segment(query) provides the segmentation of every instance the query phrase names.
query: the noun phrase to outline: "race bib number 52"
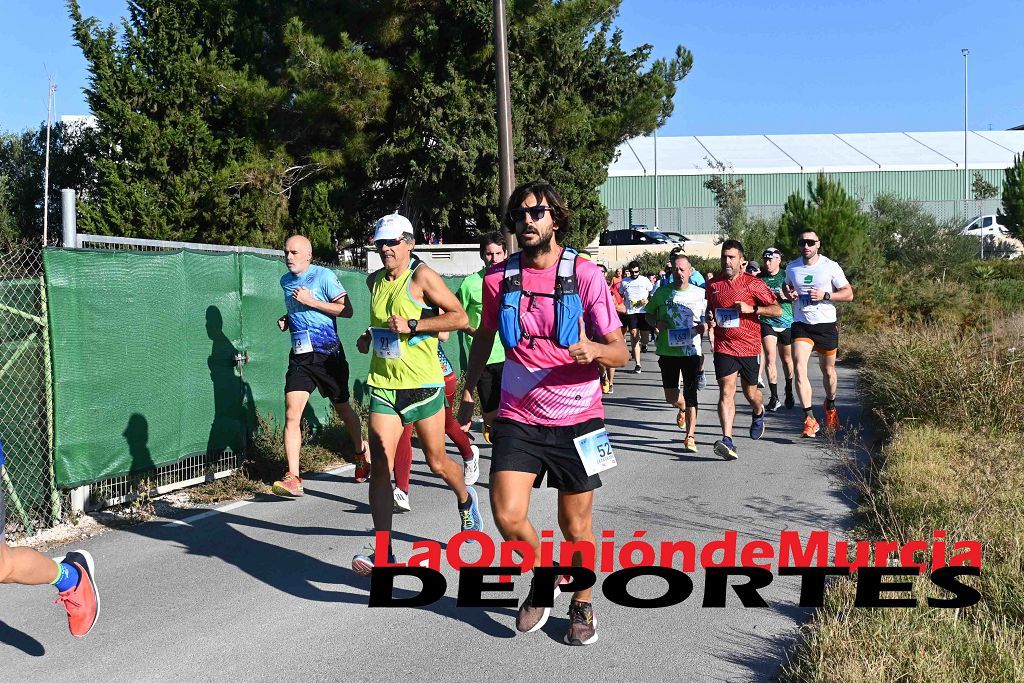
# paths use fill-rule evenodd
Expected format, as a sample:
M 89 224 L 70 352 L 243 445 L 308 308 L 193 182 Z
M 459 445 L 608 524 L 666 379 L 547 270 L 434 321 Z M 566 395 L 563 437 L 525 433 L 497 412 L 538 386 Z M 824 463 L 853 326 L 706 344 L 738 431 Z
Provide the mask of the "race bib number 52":
M 607 430 L 603 428 L 578 437 L 574 439 L 574 444 L 589 477 L 616 466 L 616 462 Z

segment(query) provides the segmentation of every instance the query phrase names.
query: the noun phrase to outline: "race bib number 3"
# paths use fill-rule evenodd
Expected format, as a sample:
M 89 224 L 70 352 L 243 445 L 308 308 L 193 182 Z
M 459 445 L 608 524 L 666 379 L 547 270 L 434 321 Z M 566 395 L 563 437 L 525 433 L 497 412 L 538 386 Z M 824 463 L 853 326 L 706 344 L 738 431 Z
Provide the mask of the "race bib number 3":
M 668 347 L 689 347 L 693 345 L 692 329 L 682 328 L 668 329 Z
M 401 357 L 401 349 L 398 333 L 386 328 L 371 328 L 371 332 L 373 348 L 373 352 L 377 357 L 385 359 L 397 359 Z
M 602 429 L 574 438 L 574 444 L 588 476 L 592 476 L 617 465 L 614 455 L 609 436 L 606 429 Z
M 726 328 L 738 328 L 740 324 L 739 312 L 733 308 L 715 308 L 715 316 L 719 327 Z
M 292 352 L 297 355 L 300 354 L 304 354 L 313 352 L 313 348 L 308 330 L 302 330 L 304 331 L 292 332 Z

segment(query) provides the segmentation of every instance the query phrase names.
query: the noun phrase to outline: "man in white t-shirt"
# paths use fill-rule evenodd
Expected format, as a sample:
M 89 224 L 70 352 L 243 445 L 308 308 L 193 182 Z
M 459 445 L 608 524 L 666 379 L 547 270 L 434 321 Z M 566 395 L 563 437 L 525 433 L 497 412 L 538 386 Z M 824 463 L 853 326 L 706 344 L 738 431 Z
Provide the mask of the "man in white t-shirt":
M 641 344 L 646 348 L 646 337 L 641 341 L 641 335 L 645 335 L 650 328 L 646 319 L 646 306 L 653 288 L 653 284 L 650 279 L 641 273 L 639 264 L 634 261 L 626 268 L 629 272 L 629 279 L 624 279 L 620 288 L 626 307 L 626 325 L 629 330 L 631 339 L 631 353 L 635 364 L 633 372 L 638 374 L 642 371 L 641 354 Z
M 793 301 L 792 353 L 797 394 L 806 416 L 801 437 L 813 438 L 819 430 L 819 425 L 813 414 L 811 385 L 807 373 L 807 367 L 812 349 L 818 352 L 825 392 L 824 417 L 826 430 L 835 433 L 840 425 L 835 404 L 837 385 L 835 361 L 839 340 L 836 309 L 833 302 L 848 302 L 853 300 L 853 289 L 839 264 L 819 253 L 820 238 L 814 229 L 801 232 L 798 242 L 801 257 L 789 263 L 786 269 L 785 291 Z

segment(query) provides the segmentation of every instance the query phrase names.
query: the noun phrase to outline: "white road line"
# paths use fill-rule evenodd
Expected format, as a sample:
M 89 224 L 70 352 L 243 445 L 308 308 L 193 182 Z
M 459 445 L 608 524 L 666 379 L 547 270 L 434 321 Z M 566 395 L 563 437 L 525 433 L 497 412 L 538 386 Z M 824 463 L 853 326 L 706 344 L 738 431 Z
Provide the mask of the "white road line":
M 248 500 L 232 502 L 231 503 L 219 508 L 208 510 L 198 514 L 182 519 L 168 522 L 163 525 L 166 528 L 180 526 L 190 527 L 193 523 L 213 516 L 217 514 L 234 510 L 249 504 L 254 501 Z M 349 464 L 327 471 L 326 474 L 335 475 L 343 473 L 349 470 L 354 470 L 355 465 Z M 316 479 L 317 475 L 314 474 L 307 479 Z

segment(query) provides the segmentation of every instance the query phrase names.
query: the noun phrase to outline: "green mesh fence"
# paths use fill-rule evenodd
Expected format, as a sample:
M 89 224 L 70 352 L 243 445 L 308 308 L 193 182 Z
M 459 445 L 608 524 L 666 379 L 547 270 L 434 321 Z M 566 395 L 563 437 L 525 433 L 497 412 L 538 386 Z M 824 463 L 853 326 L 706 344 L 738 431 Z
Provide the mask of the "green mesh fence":
M 285 269 L 281 259 L 237 253 L 87 251 L 52 249 L 44 252 L 51 321 L 55 380 L 56 478 L 59 487 L 71 487 L 174 463 L 186 457 L 242 448 L 255 426 L 257 412 L 283 422 L 283 387 L 290 344 L 275 322 L 285 311 L 279 280 Z M 348 356 L 355 400 L 364 401 L 369 358 L 355 351 L 355 340 L 368 326 L 369 295 L 363 271 L 336 270 L 354 305 L 354 318 L 338 320 L 338 330 Z M 329 403 L 315 393 L 306 419 L 322 423 L 330 418 Z M 453 365 L 462 366 L 458 338 L 445 344 Z M 462 278 L 448 278 L 450 286 L 457 287 Z M 236 363 L 236 355 L 248 361 Z
M 6 529 L 8 533 L 32 533 L 38 528 L 51 525 L 60 519 L 60 502 L 54 487 L 50 458 L 51 448 L 48 335 L 40 253 L 37 248 L 22 248 L 0 253 L 0 435 L 6 456 L 6 464 L 0 475 L 0 482 L 6 503 Z

